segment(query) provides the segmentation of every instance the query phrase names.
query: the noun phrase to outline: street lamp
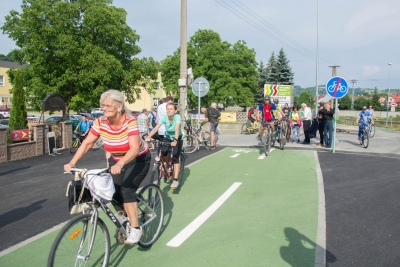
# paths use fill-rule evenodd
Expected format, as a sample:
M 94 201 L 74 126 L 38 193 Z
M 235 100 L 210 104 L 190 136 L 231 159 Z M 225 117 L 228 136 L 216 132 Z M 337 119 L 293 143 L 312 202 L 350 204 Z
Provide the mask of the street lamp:
M 390 90 L 390 77 L 391 67 L 392 63 L 388 63 L 389 67 L 389 86 L 388 93 L 387 104 L 386 102 L 387 106 L 387 110 L 386 121 L 386 127 L 388 127 L 388 112 L 389 106 Z

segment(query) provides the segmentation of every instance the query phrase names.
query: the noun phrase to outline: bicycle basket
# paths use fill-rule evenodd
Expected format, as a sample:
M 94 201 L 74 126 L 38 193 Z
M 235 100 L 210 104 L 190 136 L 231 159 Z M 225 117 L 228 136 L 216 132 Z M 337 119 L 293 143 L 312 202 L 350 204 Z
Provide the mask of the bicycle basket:
M 92 199 L 90 192 L 87 188 L 83 187 L 82 186 L 82 181 L 80 180 L 73 180 L 68 183 L 66 196 L 68 197 L 68 206 L 70 213 L 70 214 L 74 214 L 83 212 L 84 210 L 85 209 L 89 207 L 86 203 L 91 201 Z
M 90 170 L 85 174 L 85 187 L 89 189 L 92 193 L 96 199 L 101 200 L 107 203 L 111 201 L 115 191 L 114 183 L 111 174 L 107 173 L 103 173 L 105 169 L 96 169 Z

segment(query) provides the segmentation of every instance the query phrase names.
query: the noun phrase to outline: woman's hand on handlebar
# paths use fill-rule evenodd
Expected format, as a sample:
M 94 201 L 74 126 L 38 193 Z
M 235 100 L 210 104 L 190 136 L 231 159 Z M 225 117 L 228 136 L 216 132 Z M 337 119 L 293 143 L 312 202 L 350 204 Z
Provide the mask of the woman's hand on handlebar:
M 119 163 L 119 162 L 117 163 L 110 168 L 111 175 L 112 174 L 120 174 L 122 171 L 124 165 Z
M 65 164 L 64 167 L 64 171 L 66 172 L 70 172 L 71 168 L 76 167 L 69 163 L 67 164 Z
M 151 139 L 148 135 L 145 139 L 146 142 L 150 142 L 151 140 Z

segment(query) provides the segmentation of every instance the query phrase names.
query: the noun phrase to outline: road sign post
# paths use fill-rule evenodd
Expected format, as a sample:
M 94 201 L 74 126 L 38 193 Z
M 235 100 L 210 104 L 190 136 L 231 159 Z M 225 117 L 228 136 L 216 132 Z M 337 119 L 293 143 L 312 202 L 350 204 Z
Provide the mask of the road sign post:
M 335 98 L 335 117 L 334 122 L 333 137 L 333 141 L 332 148 L 331 152 L 335 153 L 336 139 L 336 123 L 338 116 L 337 117 L 338 107 L 338 99 L 343 97 L 347 94 L 348 90 L 348 85 L 347 81 L 343 78 L 339 76 L 334 76 L 336 77 L 333 77 L 327 82 L 326 87 L 327 94 L 328 94 L 333 98 Z
M 194 80 L 192 84 L 192 90 L 194 94 L 198 97 L 198 117 L 199 119 L 200 117 L 200 113 L 201 103 L 200 99 L 208 93 L 209 89 L 209 83 L 205 78 L 201 77 L 199 77 Z M 198 124 L 197 122 L 198 128 L 200 128 L 200 121 L 198 118 Z

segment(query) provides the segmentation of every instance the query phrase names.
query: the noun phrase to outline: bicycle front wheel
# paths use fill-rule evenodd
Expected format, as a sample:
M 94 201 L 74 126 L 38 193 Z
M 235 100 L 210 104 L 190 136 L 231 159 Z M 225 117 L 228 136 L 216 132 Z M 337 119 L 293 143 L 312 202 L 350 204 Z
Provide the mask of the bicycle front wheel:
M 71 146 L 70 151 L 71 154 L 77 153 L 76 152 L 78 149 L 80 145 L 80 142 L 78 137 L 77 139 L 75 139 Z
M 367 148 L 369 144 L 369 135 L 368 131 L 364 130 L 362 141 L 362 144 L 364 148 Z
M 180 165 L 180 169 L 178 177 L 178 183 L 179 183 L 177 188 L 175 190 L 179 188 L 182 184 L 184 175 L 185 157 L 184 153 L 181 153 L 179 156 Z
M 248 128 L 247 125 L 247 123 L 244 123 L 241 128 L 241 134 L 249 134 L 250 133 L 247 128 Z
M 284 149 L 285 140 L 286 138 L 285 133 L 283 128 L 281 128 L 279 132 L 279 137 L 278 137 L 280 141 L 279 143 L 281 151 L 282 150 Z
M 103 146 L 103 142 L 101 138 L 98 138 L 93 147 L 91 148 L 95 151 L 99 149 L 99 148 Z
M 270 152 L 271 144 L 270 130 L 268 129 L 264 136 L 263 144 L 264 146 L 264 152 L 265 156 L 268 156 Z
M 375 134 L 375 128 L 372 124 L 370 127 L 369 136 L 371 138 L 373 138 Z
M 183 145 L 185 152 L 189 154 L 192 153 L 197 150 L 199 145 L 196 137 L 192 135 L 187 135 L 183 137 Z
M 147 248 L 154 244 L 158 238 L 160 234 L 163 223 L 164 215 L 164 202 L 161 190 L 156 186 L 152 184 L 148 184 L 141 189 L 137 196 L 138 200 L 139 214 L 139 224 L 142 228 L 143 234 L 138 244 L 140 247 Z
M 100 266 L 104 267 L 108 265 L 110 253 L 110 241 L 108 229 L 103 221 L 99 217 L 96 224 L 91 220 L 92 214 L 82 214 L 69 221 L 61 230 L 57 236 L 51 248 L 47 264 L 48 267 L 63 266 Z

